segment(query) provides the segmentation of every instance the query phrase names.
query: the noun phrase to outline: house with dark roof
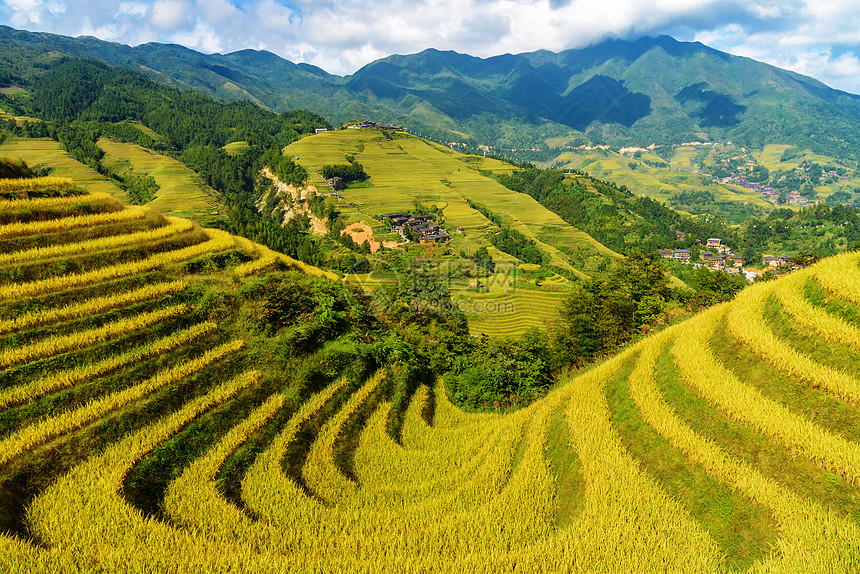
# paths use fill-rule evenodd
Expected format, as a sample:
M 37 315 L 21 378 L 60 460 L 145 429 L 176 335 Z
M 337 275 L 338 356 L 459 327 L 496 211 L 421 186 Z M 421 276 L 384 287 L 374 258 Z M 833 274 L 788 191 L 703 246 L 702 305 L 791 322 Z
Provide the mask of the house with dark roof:
M 451 238 L 446 231 L 433 221 L 433 215 L 415 215 L 408 213 L 401 213 L 397 212 L 382 215 L 383 220 L 387 220 L 392 230 L 405 237 L 407 231 L 415 235 L 419 243 L 436 243 L 446 241 Z

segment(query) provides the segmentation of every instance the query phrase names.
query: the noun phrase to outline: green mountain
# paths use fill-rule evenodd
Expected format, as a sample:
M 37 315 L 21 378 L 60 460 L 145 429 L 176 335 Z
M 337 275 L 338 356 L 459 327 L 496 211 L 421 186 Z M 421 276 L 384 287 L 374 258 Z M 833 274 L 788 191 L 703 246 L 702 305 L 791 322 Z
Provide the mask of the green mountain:
M 206 55 L 176 45 L 146 44 L 134 48 L 89 37 L 74 38 L 0 28 L 0 59 L 4 71 L 0 81 L 7 86 L 24 84 L 63 55 L 94 59 L 139 70 L 162 83 L 197 90 L 224 101 L 249 100 L 276 111 L 306 107 L 336 124 L 358 118 L 401 124 L 414 132 L 432 137 L 512 148 L 560 147 L 573 144 L 606 143 L 619 146 L 680 143 L 691 140 L 731 141 L 758 149 L 769 143 L 788 144 L 836 157 L 855 157 L 860 123 L 860 96 L 832 89 L 817 80 L 746 58 L 731 56 L 698 43 L 683 43 L 666 36 L 629 41 L 613 40 L 585 48 L 557 53 L 542 51 L 483 59 L 462 54 L 429 49 L 414 55 L 393 55 L 367 65 L 348 77 L 335 76 L 313 66 L 293 63 L 267 52 L 246 50 L 224 55 Z

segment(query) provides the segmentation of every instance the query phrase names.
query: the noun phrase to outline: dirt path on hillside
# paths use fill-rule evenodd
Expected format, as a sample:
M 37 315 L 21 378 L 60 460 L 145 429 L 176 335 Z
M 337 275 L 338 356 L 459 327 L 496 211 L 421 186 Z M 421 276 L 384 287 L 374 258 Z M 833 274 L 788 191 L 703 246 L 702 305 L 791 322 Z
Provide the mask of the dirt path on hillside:
M 350 235 L 353 240 L 360 245 L 366 240 L 370 247 L 371 253 L 375 253 L 383 246 L 387 248 L 400 249 L 400 243 L 396 241 L 388 241 L 380 242 L 373 239 L 373 234 L 372 229 L 364 220 L 350 225 L 341 233 Z

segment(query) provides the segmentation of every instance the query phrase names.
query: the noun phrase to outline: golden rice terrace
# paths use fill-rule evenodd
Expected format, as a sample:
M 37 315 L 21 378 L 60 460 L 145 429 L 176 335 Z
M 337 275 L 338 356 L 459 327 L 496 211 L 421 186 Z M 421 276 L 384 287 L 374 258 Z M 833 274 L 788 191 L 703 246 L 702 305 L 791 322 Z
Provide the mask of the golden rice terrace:
M 443 382 L 394 360 L 379 361 L 354 350 L 361 332 L 340 329 L 339 284 L 307 266 L 237 237 L 75 189 L 67 181 L 5 181 L 0 188 L 0 522 L 0 572 L 721 572 L 859 572 L 860 559 L 860 252 L 824 260 L 813 268 L 744 290 L 739 298 L 658 333 L 594 368 L 567 378 L 543 400 L 510 414 L 461 412 L 448 400 Z M 304 299 L 314 312 L 290 313 L 286 304 Z M 256 327 L 264 319 L 284 337 Z

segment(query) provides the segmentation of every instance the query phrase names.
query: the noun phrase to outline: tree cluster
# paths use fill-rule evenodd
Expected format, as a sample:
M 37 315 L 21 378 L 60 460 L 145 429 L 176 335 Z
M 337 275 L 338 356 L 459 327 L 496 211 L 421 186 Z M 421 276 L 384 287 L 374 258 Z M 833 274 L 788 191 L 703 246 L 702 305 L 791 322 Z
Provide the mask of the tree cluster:
M 19 104 L 23 111 L 48 121 L 25 127 L 29 132 L 39 130 L 61 142 L 71 156 L 104 174 L 109 172 L 102 164 L 104 153 L 96 143 L 102 135 L 127 141 L 177 157 L 202 176 L 205 182 L 218 192 L 226 220 L 216 224 L 312 264 L 319 261 L 318 249 L 299 222 L 283 228 L 271 215 L 261 215 L 254 204 L 261 191 L 256 177 L 263 165 L 269 165 L 275 174 L 286 183 L 301 184 L 306 177 L 306 171 L 281 154 L 282 147 L 318 127 L 332 127 L 323 118 L 302 110 L 278 114 L 265 110 L 250 102 L 221 103 L 196 92 L 182 91 L 159 84 L 134 71 L 110 67 L 94 61 L 67 58 L 54 63 L 30 85 L 32 97 L 28 102 Z M 114 176 L 135 202 L 147 202 L 157 190 L 154 179 L 133 175 Z M 245 140 L 250 146 L 240 154 L 230 155 L 222 149 L 225 144 Z M 157 138 L 137 127 L 135 121 L 158 133 Z
M 499 232 L 490 236 L 489 239 L 491 244 L 501 251 L 528 263 L 540 265 L 544 263 L 546 259 L 545 255 L 538 249 L 536 242 L 515 229 L 506 226 L 501 228 Z
M 366 181 L 369 177 L 364 170 L 361 164 L 354 160 L 347 164 L 334 164 L 324 165 L 321 169 L 321 173 L 325 179 L 329 179 L 337 177 L 342 179 L 345 185 L 356 182 L 361 182 Z
M 637 334 L 664 319 L 668 304 L 676 295 L 669 287 L 668 275 L 662 260 L 655 256 L 645 256 L 640 253 L 634 253 L 618 265 L 605 280 L 593 280 L 584 284 L 575 284 L 563 307 L 561 324 L 556 334 L 556 346 L 564 363 L 573 365 L 585 362 L 598 355 L 613 352 Z

